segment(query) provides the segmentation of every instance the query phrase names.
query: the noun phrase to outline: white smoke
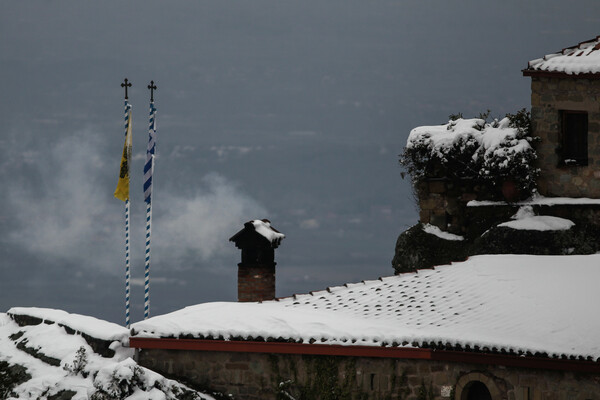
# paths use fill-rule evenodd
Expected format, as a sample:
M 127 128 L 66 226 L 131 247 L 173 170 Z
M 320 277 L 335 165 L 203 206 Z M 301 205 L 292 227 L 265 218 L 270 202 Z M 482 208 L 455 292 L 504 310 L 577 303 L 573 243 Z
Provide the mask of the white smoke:
M 110 156 L 100 134 L 87 130 L 59 140 L 48 148 L 35 150 L 35 157 L 31 156 L 32 150 L 16 140 L 8 144 L 0 171 L 0 178 L 5 188 L 4 212 L 10 216 L 13 226 L 9 233 L 3 233 L 5 242 L 31 253 L 58 261 L 78 264 L 82 267 L 121 274 L 124 261 L 123 203 L 112 197 L 117 178 L 119 154 Z M 227 239 L 249 219 L 265 217 L 264 209 L 225 178 L 210 172 L 196 182 L 191 194 L 183 195 L 176 188 L 184 186 L 171 180 L 168 190 L 165 186 L 155 188 L 155 198 L 159 198 L 160 206 L 155 206 L 152 233 L 152 252 L 169 268 L 187 268 L 177 263 L 189 256 L 206 261 L 230 251 L 232 246 Z M 143 263 L 145 211 L 141 196 L 135 197 L 132 192 L 131 230 L 132 263 Z M 160 175 L 163 179 L 170 174 L 163 170 Z M 132 179 L 137 179 L 134 171 Z
M 96 257 L 104 252 L 113 253 L 116 249 L 112 247 L 109 238 L 117 232 L 116 224 L 119 215 L 111 212 L 114 208 L 106 201 L 108 197 L 102 194 L 101 173 L 107 167 L 103 159 L 99 156 L 101 148 L 98 136 L 85 131 L 67 138 L 61 139 L 48 149 L 37 149 L 37 157 L 31 158 L 22 157 L 23 162 L 29 167 L 29 175 L 17 175 L 18 179 L 8 187 L 8 206 L 17 226 L 8 236 L 12 243 L 39 255 L 63 259 L 76 259 L 87 264 L 95 264 Z M 13 154 L 26 154 L 16 149 Z
M 218 255 L 230 252 L 233 245 L 227 239 L 243 227 L 243 223 L 255 218 L 262 218 L 265 214 L 265 210 L 252 199 L 241 193 L 234 185 L 218 174 L 213 173 L 205 176 L 202 180 L 201 189 L 196 190 L 194 195 L 185 197 L 175 194 L 159 197 L 160 203 L 165 205 L 159 208 L 160 214 L 155 212 L 153 226 L 153 249 L 155 242 L 157 251 L 168 252 L 170 258 L 178 259 L 190 255 L 199 257 L 205 261 Z

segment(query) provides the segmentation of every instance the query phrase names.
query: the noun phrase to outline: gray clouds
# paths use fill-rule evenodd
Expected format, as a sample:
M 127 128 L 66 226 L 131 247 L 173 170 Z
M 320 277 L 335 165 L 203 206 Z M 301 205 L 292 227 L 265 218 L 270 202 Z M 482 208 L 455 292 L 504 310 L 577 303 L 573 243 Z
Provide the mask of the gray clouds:
M 527 61 L 597 35 L 597 0 L 488 2 L 316 0 L 298 1 L 110 1 L 94 3 L 71 1 L 1 2 L 0 7 L 0 250 L 0 310 L 19 305 L 56 306 L 121 322 L 123 255 L 123 204 L 112 197 L 122 143 L 122 92 L 119 84 L 126 76 L 134 83 L 129 96 L 133 105 L 134 149 L 132 192 L 132 266 L 135 280 L 141 278 L 144 209 L 140 179 L 146 141 L 148 82 L 157 82 L 158 136 L 153 236 L 153 312 L 163 312 L 201 301 L 235 299 L 236 264 L 240 253 L 226 240 L 251 218 L 268 218 L 287 236 L 277 254 L 278 296 L 394 273 L 390 265 L 396 235 L 417 220 L 408 182 L 400 180 L 397 158 L 412 127 L 446 122 L 449 113 L 475 114 L 490 108 L 496 117 L 529 105 L 529 81 L 519 73 Z

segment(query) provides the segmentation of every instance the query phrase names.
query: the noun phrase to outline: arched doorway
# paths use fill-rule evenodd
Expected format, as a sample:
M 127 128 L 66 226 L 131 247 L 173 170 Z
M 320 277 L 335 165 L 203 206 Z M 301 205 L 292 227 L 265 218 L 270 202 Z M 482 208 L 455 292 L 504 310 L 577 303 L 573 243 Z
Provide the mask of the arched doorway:
M 465 400 L 493 400 L 490 392 L 486 385 L 480 381 L 472 381 L 465 386 L 462 398 Z
M 474 371 L 461 376 L 457 381 L 455 387 L 455 400 L 499 400 L 506 397 L 506 393 L 501 393 L 495 381 L 497 379 L 490 374 L 482 371 Z

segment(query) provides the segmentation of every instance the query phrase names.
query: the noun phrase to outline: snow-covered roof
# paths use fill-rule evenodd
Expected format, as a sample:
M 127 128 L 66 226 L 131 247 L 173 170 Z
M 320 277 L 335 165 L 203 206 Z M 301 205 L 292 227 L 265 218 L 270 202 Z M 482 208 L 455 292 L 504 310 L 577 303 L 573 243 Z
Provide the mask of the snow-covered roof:
M 523 71 L 527 75 L 530 73 L 543 72 L 562 73 L 570 75 L 589 74 L 600 74 L 600 36 L 593 39 L 583 42 L 571 47 L 566 48 L 559 52 L 546 55 L 542 58 L 529 61 L 527 69 Z
M 165 337 L 222 338 L 226 340 L 273 340 L 348 345 L 430 347 L 449 349 L 468 349 L 566 357 L 600 358 L 600 344 L 597 334 L 600 330 L 600 314 L 596 311 L 600 300 L 600 255 L 576 256 L 485 255 L 473 257 L 465 262 L 347 285 L 262 303 L 205 303 L 133 324 L 134 337 Z

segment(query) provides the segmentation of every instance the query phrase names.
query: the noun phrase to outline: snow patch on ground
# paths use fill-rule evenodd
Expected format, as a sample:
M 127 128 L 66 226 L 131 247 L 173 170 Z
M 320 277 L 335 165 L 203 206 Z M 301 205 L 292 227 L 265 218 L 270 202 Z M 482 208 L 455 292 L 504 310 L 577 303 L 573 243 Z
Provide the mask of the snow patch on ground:
M 460 241 L 464 240 L 463 236 L 453 234 L 443 231 L 439 228 L 430 224 L 424 224 L 423 227 L 423 231 L 429 234 L 431 234 L 445 240 Z
M 568 230 L 576 224 L 572 221 L 567 219 L 551 216 L 535 216 L 531 205 L 521 207 L 513 217 L 514 220 L 499 224 L 498 227 L 506 227 L 518 230 L 554 231 L 557 230 Z
M 532 198 L 514 203 L 508 203 L 504 201 L 483 201 L 473 200 L 468 202 L 467 207 L 493 206 L 504 205 L 510 204 L 523 206 L 526 205 L 550 205 L 548 206 L 557 205 L 600 205 L 600 199 L 586 198 L 553 197 L 547 197 L 537 194 L 531 197 Z
M 535 216 L 533 217 L 511 221 L 499 224 L 498 227 L 506 227 L 518 230 L 554 231 L 559 230 L 567 230 L 576 224 L 570 220 L 551 216 Z

